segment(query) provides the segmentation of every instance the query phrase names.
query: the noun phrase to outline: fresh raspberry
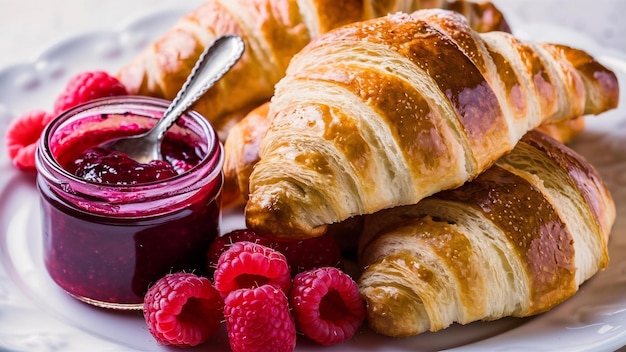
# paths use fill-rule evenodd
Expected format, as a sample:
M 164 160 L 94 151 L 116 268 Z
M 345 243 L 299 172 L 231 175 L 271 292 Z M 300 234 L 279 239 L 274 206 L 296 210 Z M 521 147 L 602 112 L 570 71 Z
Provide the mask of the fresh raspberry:
M 334 267 L 323 267 L 300 273 L 294 278 L 293 285 L 290 295 L 290 303 L 298 330 L 302 332 L 306 337 L 323 345 L 332 345 L 350 339 L 363 323 L 366 314 L 364 302 L 359 294 L 358 285 L 349 275 Z
M 57 98 L 54 104 L 54 115 L 59 114 L 64 111 L 82 103 L 98 98 L 108 97 L 122 95 L 126 95 L 127 91 L 124 85 L 116 78 L 103 71 L 87 71 L 76 75 L 71 78 L 64 90 Z
M 208 278 L 189 273 L 175 273 L 167 275 L 155 283 L 147 292 L 144 299 L 144 316 L 150 332 L 160 343 L 182 347 L 191 347 L 201 344 L 218 331 L 219 326 L 223 318 L 223 300 Z
M 339 268 L 343 268 L 343 261 L 340 248 L 333 235 L 323 235 L 323 236 L 292 242 L 279 242 L 272 247 L 284 254 L 291 269 L 291 275 L 294 276 L 299 273 L 319 267 L 332 266 Z
M 323 266 L 334 266 L 339 268 L 343 268 L 343 260 L 341 254 L 341 250 L 333 235 L 326 235 L 305 240 L 289 242 L 278 242 L 262 236 L 250 229 L 238 229 L 230 232 L 215 240 L 207 252 L 207 272 L 213 272 L 216 266 L 220 255 L 234 243 L 242 241 L 247 241 L 260 244 L 278 251 L 285 255 L 288 264 L 290 268 L 292 277 L 300 272 Z
M 35 171 L 35 154 L 38 141 L 42 132 L 48 123 L 53 119 L 53 115 L 43 110 L 35 110 L 26 113 L 18 117 L 8 128 L 6 135 L 6 143 L 9 156 L 13 162 L 14 166 L 23 171 Z
M 233 352 L 272 351 L 272 352 L 293 351 L 296 343 L 296 335 L 295 324 L 289 310 L 288 300 L 283 291 L 273 285 L 263 285 L 259 287 L 239 289 L 232 292 L 225 298 L 224 314 L 226 321 L 226 325 L 230 346 Z
M 214 275 L 215 288 L 219 291 L 223 298 L 229 293 L 237 289 L 258 287 L 267 284 L 273 285 L 286 293 L 290 290 L 291 280 L 288 264 L 283 254 L 268 247 L 248 241 L 241 241 L 232 244 L 220 257 Z
M 207 257 L 207 273 L 214 273 L 221 255 L 224 252 L 234 243 L 244 241 L 260 244 L 274 249 L 273 243 L 270 239 L 257 235 L 254 231 L 247 229 L 238 229 L 229 232 L 220 237 L 216 238 L 212 243 L 207 252 L 206 259 Z

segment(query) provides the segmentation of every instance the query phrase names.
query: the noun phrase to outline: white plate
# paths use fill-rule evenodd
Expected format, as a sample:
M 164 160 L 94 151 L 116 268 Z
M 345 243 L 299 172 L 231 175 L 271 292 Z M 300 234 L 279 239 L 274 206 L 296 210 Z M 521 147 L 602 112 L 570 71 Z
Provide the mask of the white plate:
M 585 284 L 574 297 L 549 312 L 533 318 L 523 319 L 508 318 L 493 322 L 455 326 L 437 333 L 428 333 L 405 339 L 391 339 L 364 329 L 351 341 L 332 347 L 333 351 L 379 350 L 392 351 L 430 351 L 434 350 L 473 351 L 495 350 L 500 351 L 611 351 L 626 343 L 626 107 L 589 120 L 587 131 L 572 144 L 574 148 L 589 159 L 598 169 L 610 187 L 617 204 L 617 218 L 610 243 L 611 262 L 607 270 L 598 274 Z M 104 310 L 85 305 L 67 296 L 48 277 L 42 264 L 38 196 L 34 183 L 34 177 L 17 171 L 10 165 L 3 141 L 0 146 L 0 350 L 27 351 L 172 351 L 157 344 L 148 332 L 140 312 L 123 313 Z M 142 47 L 168 29 L 189 8 L 182 8 L 178 11 L 158 12 L 136 18 L 123 28 L 112 32 L 91 33 L 53 45 L 34 62 L 10 67 L 0 72 L 0 133 L 4 135 L 7 123 L 20 113 L 35 108 L 51 108 L 52 101 L 71 74 L 89 69 L 104 69 L 113 72 L 132 57 Z M 626 88 L 626 56 L 599 48 L 587 37 L 558 28 L 516 23 L 515 30 L 521 37 L 546 39 L 547 32 L 550 40 L 578 46 L 589 51 L 619 74 L 622 85 Z M 217 340 L 208 343 L 210 350 L 229 350 L 223 332 Z M 328 349 L 299 341 L 297 351 Z M 190 351 L 208 349 L 205 345 Z

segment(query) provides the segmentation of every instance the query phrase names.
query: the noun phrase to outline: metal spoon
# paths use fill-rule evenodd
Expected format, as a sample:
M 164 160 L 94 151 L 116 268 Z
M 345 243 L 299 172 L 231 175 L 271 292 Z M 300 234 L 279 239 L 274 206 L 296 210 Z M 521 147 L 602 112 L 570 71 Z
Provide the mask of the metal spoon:
M 124 137 L 107 142 L 102 147 L 124 153 L 132 159 L 140 163 L 147 163 L 153 160 L 162 160 L 161 149 L 161 141 L 166 132 L 190 106 L 194 103 L 211 87 L 229 71 L 240 58 L 244 50 L 244 42 L 240 37 L 232 35 L 218 38 L 212 45 L 205 50 L 198 60 L 183 86 L 165 112 L 163 116 L 150 130 L 145 133 L 128 137 Z

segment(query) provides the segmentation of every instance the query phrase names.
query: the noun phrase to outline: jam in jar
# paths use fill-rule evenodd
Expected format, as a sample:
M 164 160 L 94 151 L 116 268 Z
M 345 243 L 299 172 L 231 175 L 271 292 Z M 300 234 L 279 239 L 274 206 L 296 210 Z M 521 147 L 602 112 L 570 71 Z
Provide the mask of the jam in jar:
M 48 125 L 41 138 L 37 155 L 37 183 L 41 198 L 42 210 L 44 263 L 52 279 L 69 294 L 82 301 L 101 307 L 117 309 L 141 309 L 145 293 L 150 285 L 168 273 L 180 271 L 204 274 L 207 248 L 219 232 L 221 218 L 219 200 L 223 179 L 222 169 L 223 157 L 222 147 L 215 131 L 202 116 L 192 111 L 186 114 L 166 133 L 162 146 L 163 160 L 140 165 L 121 153 L 99 148 L 103 143 L 114 138 L 146 132 L 163 114 L 169 102 L 152 98 L 127 96 L 95 100 L 66 111 Z

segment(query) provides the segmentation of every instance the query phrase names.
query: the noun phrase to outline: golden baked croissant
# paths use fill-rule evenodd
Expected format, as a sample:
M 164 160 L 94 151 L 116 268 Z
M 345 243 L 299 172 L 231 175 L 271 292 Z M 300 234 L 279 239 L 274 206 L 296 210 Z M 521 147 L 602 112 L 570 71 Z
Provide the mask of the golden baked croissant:
M 244 204 L 247 198 L 249 178 L 255 165 L 259 160 L 258 149 L 262 139 L 269 126 L 269 101 L 253 110 L 231 128 L 224 145 L 225 158 L 224 167 L 224 185 L 222 191 L 222 206 L 225 208 Z M 540 125 L 537 129 L 563 143 L 567 143 L 584 130 L 585 126 L 584 116 L 568 120 L 560 121 Z
M 362 2 L 363 13 L 360 20 L 367 20 L 381 17 L 398 12 L 410 13 L 422 9 L 447 9 L 461 14 L 468 19 L 471 27 L 475 30 L 479 32 L 499 31 L 510 32 L 511 30 L 502 12 L 490 1 L 465 0 L 411 0 L 407 1 L 387 0 L 371 0 Z
M 222 206 L 227 207 L 241 204 L 247 196 L 249 176 L 252 172 L 254 166 L 259 160 L 258 150 L 263 136 L 269 127 L 269 121 L 268 117 L 269 109 L 269 102 L 267 102 L 254 109 L 230 129 L 228 136 L 224 143 L 224 182 L 222 192 Z
M 221 139 L 225 139 L 229 128 L 249 111 L 271 97 L 276 83 L 282 77 L 291 58 L 313 38 L 341 25 L 386 14 L 390 11 L 403 11 L 407 12 L 426 7 L 454 8 L 465 13 L 480 30 L 509 29 L 502 15 L 491 3 L 478 3 L 462 1 L 430 0 L 403 1 L 399 0 L 319 0 L 307 1 L 285 0 L 261 0 L 252 2 L 245 0 L 208 0 L 177 23 L 163 36 L 153 43 L 118 72 L 117 76 L 130 93 L 173 99 L 181 87 L 201 53 L 217 37 L 228 34 L 241 35 L 246 44 L 246 51 L 236 66 L 192 107 L 202 114 L 214 125 Z
M 367 303 L 368 322 L 374 330 L 389 336 L 406 336 L 443 329 L 455 322 L 465 324 L 480 320 L 493 320 L 508 316 L 525 317 L 546 311 L 573 295 L 581 284 L 608 264 L 607 242 L 615 216 L 615 207 L 610 194 L 597 172 L 583 157 L 559 142 L 540 132 L 532 131 L 525 136 L 511 152 L 474 180 L 454 190 L 441 192 L 414 205 L 389 209 L 365 217 L 359 246 L 360 260 L 365 269 L 359 281 L 360 291 Z
M 545 122 L 569 119 L 586 114 L 598 114 L 617 105 L 618 83 L 615 75 L 583 51 L 560 45 L 524 43 L 506 32 L 478 33 L 470 29 L 467 20 L 456 12 L 441 10 L 421 10 L 410 15 L 399 13 L 372 20 L 343 26 L 316 39 L 292 59 L 285 78 L 278 83 L 270 107 L 270 126 L 261 143 L 259 160 L 249 179 L 250 194 L 245 209 L 246 224 L 258 232 L 277 237 L 305 238 L 322 234 L 328 225 L 356 215 L 373 213 L 382 209 L 411 204 L 442 190 L 454 188 L 475 177 L 512 148 L 525 133 Z

